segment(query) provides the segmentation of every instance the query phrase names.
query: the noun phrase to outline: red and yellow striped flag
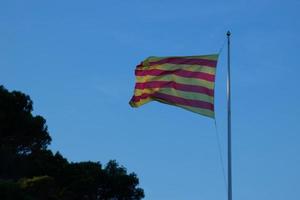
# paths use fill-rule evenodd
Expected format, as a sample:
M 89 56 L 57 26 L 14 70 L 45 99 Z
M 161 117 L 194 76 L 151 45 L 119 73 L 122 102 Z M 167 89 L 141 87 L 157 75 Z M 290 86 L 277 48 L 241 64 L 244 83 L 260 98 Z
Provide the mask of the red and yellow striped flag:
M 151 101 L 156 101 L 177 106 L 209 117 L 214 118 L 214 94 L 215 76 L 218 54 L 213 55 L 178 57 L 150 57 L 137 66 L 135 71 L 136 79 L 135 92 L 129 104 L 133 107 L 138 107 Z

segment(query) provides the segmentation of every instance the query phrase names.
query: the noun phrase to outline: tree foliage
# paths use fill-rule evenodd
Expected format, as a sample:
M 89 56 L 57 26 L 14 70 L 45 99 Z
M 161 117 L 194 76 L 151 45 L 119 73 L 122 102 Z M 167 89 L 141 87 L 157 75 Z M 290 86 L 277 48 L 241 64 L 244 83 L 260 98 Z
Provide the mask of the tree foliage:
M 47 130 L 46 121 L 43 117 L 39 116 L 33 116 L 31 112 L 32 112 L 33 108 L 33 103 L 28 95 L 16 91 L 10 92 L 0 85 L 0 143 L 2 148 L 10 149 L 12 153 L 21 154 L 28 154 L 34 151 L 45 149 L 51 142 L 51 138 Z
M 143 189 L 138 188 L 139 180 L 135 173 L 127 173 L 126 169 L 115 161 L 110 161 L 104 167 L 98 162 L 85 162 L 71 163 L 58 152 L 54 153 L 47 148 L 51 140 L 46 124 L 46 120 L 41 116 L 33 116 L 33 103 L 29 96 L 17 91 L 10 92 L 2 86 L 0 86 L 0 187 L 0 199 L 21 199 L 36 200 L 40 199 L 51 200 L 121 200 L 141 200 L 144 196 Z

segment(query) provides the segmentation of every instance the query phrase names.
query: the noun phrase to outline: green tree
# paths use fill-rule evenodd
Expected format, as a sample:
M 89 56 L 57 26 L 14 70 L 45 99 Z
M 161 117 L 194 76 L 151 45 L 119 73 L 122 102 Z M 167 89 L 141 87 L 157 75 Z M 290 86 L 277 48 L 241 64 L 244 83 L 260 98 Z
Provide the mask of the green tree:
M 17 91 L 10 92 L 2 86 L 0 86 L 0 187 L 0 199 L 7 200 L 11 199 L 36 200 L 42 199 L 49 200 L 59 199 L 64 200 L 139 200 L 144 197 L 143 189 L 138 188 L 139 181 L 135 173 L 128 174 L 126 169 L 118 164 L 116 161 L 111 161 L 103 168 L 99 162 L 88 162 L 70 163 L 58 152 L 54 154 L 47 148 L 51 141 L 51 138 L 47 130 L 46 121 L 42 116 L 32 116 L 33 107 L 33 103 L 28 95 L 22 93 Z
M 45 176 L 38 176 L 40 177 L 27 178 L 23 178 L 18 181 L 18 185 L 26 195 L 32 199 L 36 199 L 37 200 L 41 199 L 48 200 L 58 200 L 57 196 L 56 195 L 58 190 L 56 185 L 55 180 L 53 177 Z
M 138 200 L 144 197 L 144 192 L 141 188 L 137 188 L 138 183 L 139 185 L 139 180 L 136 175 L 135 173 L 130 173 L 128 176 L 126 168 L 123 167 L 118 165 L 118 163 L 114 160 L 113 160 L 109 162 L 108 163 L 104 169 L 104 177 L 105 175 L 104 182 L 104 186 L 102 187 L 103 191 L 101 191 L 101 200 L 113 199 L 124 200 L 130 199 L 134 200 Z
M 10 180 L 1 180 L 0 178 L 0 199 L 3 200 L 31 200 L 30 197 L 23 192 L 18 183 L 15 182 Z
M 33 103 L 28 95 L 16 91 L 10 92 L 0 85 L 0 140 L 1 148 L 4 148 L 18 154 L 28 154 L 32 152 L 47 148 L 47 145 L 51 143 L 51 138 L 47 130 L 46 121 L 43 117 L 39 116 L 33 116 L 31 112 L 33 111 Z

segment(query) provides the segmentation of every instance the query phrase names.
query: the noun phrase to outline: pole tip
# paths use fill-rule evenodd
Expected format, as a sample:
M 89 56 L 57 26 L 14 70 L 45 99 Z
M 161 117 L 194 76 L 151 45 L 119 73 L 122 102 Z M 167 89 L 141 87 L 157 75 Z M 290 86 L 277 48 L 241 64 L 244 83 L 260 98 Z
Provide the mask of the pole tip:
M 231 33 L 228 29 L 227 34 L 228 37 L 229 35 L 230 37 Z

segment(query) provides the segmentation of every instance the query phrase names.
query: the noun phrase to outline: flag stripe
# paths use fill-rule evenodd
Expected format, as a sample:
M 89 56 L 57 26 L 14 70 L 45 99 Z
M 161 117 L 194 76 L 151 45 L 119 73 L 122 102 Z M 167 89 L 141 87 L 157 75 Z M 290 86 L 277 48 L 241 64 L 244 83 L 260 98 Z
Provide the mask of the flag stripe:
M 131 102 L 136 103 L 137 103 L 142 100 L 149 99 L 151 99 L 151 95 L 153 94 L 142 93 L 144 94 L 138 96 L 134 95 L 131 100 Z
M 214 118 L 215 114 L 213 113 L 215 112 L 207 109 L 198 108 L 187 106 L 181 106 L 183 105 L 179 106 L 180 107 L 193 112 L 204 115 L 209 117 Z M 176 107 L 176 104 L 175 105 Z
M 162 99 L 175 104 L 188 106 L 201 108 L 208 109 L 213 111 L 214 109 L 214 105 L 211 103 L 198 100 L 191 100 L 180 97 L 178 97 L 170 95 L 157 92 L 153 94 L 153 97 L 160 99 Z
M 214 75 L 215 73 L 215 68 L 203 66 L 186 65 L 170 64 L 164 64 L 160 65 L 150 66 L 151 67 L 141 65 L 137 66 L 137 70 L 150 70 L 154 69 L 167 70 L 175 70 L 182 69 L 188 71 L 197 72 L 201 72 Z
M 138 89 L 143 89 L 162 88 L 175 88 L 173 89 L 189 92 L 201 93 L 206 94 L 213 97 L 214 95 L 214 91 L 211 89 L 205 87 L 193 85 L 181 84 L 174 81 L 149 81 L 151 82 L 140 83 L 136 83 L 135 88 Z
M 150 89 L 141 89 L 143 90 L 137 89 L 135 91 L 135 95 L 138 96 L 139 96 L 146 93 L 149 94 L 153 94 L 156 92 L 167 94 L 175 96 L 181 97 L 192 100 L 199 100 L 207 102 L 212 103 L 214 102 L 214 98 L 215 97 L 200 93 L 188 92 L 178 90 L 171 88 L 154 88 Z
M 148 61 L 153 62 L 168 58 L 177 58 L 194 59 L 201 59 L 212 60 L 216 61 L 218 58 L 218 54 L 212 54 L 210 55 L 204 55 L 198 56 L 200 55 L 192 56 L 175 56 L 165 57 L 161 57 L 151 56 L 147 58 L 147 59 L 143 61 L 143 63 Z
M 152 100 L 149 96 L 148 98 L 146 97 L 143 99 L 138 100 L 140 101 L 135 101 L 134 97 L 133 96 L 129 103 L 132 107 L 138 107 L 147 103 L 153 100 L 153 98 Z
M 176 104 L 165 101 L 160 99 L 156 99 L 157 101 L 167 104 L 175 106 L 180 107 L 187 110 L 200 114 L 213 118 L 214 118 L 214 111 L 207 109 L 194 107 L 181 105 Z
M 198 65 L 202 65 L 210 67 L 216 67 L 217 61 L 215 60 L 202 59 L 198 58 L 198 59 L 193 58 L 177 57 L 168 57 L 170 58 L 165 58 L 160 60 L 151 62 L 151 60 L 148 64 L 149 66 L 165 64 L 167 63 L 174 64 L 181 64 Z
M 190 78 L 195 78 L 204 80 L 212 82 L 214 82 L 215 76 L 210 74 L 208 74 L 201 72 L 194 72 L 183 70 L 184 69 L 168 70 L 152 69 L 150 70 L 135 70 L 135 75 L 138 76 L 147 76 L 145 75 L 157 76 L 172 75 L 176 75 L 181 77 Z
M 200 114 L 210 117 L 214 118 L 214 111 L 212 111 L 208 109 L 199 108 L 188 106 L 173 104 L 171 104 L 163 100 L 159 99 L 156 100 L 170 105 L 171 105 L 180 107 L 187 110 Z M 133 97 L 130 102 L 129 102 L 132 107 L 138 107 L 147 103 L 153 100 L 149 96 L 148 98 L 142 99 L 141 99 L 137 102 L 136 103 L 133 99 Z
M 167 103 L 180 105 L 194 107 L 199 108 L 208 109 L 212 111 L 214 110 L 214 107 L 212 103 L 202 101 L 198 100 L 193 100 L 187 99 L 180 97 L 178 97 L 171 95 L 157 92 L 152 94 L 147 94 L 145 93 L 139 96 L 134 96 L 132 99 L 133 102 L 139 102 L 140 100 L 150 98 L 162 100 L 167 102 Z
M 197 86 L 203 87 L 214 90 L 214 82 L 212 82 L 200 79 L 182 77 L 175 75 L 170 74 L 172 75 L 156 76 L 149 76 L 151 75 L 143 76 L 136 76 L 136 82 L 138 83 L 142 83 L 155 81 L 174 82 L 181 84 L 183 84 Z

